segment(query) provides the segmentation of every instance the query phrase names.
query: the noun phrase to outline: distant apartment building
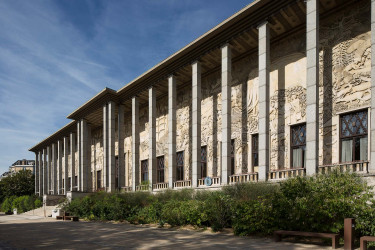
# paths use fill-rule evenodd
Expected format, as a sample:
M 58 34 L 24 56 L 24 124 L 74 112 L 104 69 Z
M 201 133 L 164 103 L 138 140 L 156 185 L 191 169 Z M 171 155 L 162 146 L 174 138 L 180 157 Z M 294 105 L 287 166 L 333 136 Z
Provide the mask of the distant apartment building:
M 31 160 L 21 159 L 23 160 L 18 160 L 9 167 L 9 174 L 13 174 L 18 172 L 22 170 L 29 170 L 33 172 L 31 173 L 35 173 L 35 160 Z

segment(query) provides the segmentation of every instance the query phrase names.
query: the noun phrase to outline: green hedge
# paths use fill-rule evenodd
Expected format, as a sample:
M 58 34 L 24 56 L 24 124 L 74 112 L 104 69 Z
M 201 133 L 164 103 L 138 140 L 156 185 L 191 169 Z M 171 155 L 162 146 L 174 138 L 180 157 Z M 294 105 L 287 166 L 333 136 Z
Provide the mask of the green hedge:
M 23 213 L 34 209 L 42 206 L 42 199 L 33 195 L 31 196 L 24 195 L 26 196 L 15 197 L 17 196 L 12 196 L 5 199 L 1 205 L 1 211 L 6 212 L 12 212 L 14 208 L 16 208 L 18 213 Z
M 254 234 L 269 235 L 276 229 L 322 232 L 331 232 L 343 234 L 343 228 L 344 218 L 351 217 L 357 220 L 356 229 L 359 234 L 366 235 L 375 235 L 375 208 L 372 190 L 361 178 L 354 174 L 335 172 L 327 175 L 320 175 L 313 177 L 301 177 L 291 178 L 279 184 L 261 183 L 252 183 L 227 186 L 219 191 L 195 191 L 191 189 L 186 189 L 179 191 L 167 191 L 153 195 L 146 192 L 141 192 L 117 194 L 97 193 L 80 199 L 73 200 L 66 208 L 72 214 L 92 220 L 126 220 L 132 223 L 158 223 L 162 226 L 167 223 L 173 226 L 192 225 L 202 227 L 210 227 L 215 231 L 228 227 L 233 227 L 235 235 L 250 235 Z

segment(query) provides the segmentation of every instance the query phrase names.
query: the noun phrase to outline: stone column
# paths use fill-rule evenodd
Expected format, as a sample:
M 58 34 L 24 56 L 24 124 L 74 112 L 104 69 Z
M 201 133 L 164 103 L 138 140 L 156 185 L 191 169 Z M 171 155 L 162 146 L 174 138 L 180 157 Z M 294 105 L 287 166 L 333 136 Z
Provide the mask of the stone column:
M 269 78 L 270 56 L 270 37 L 269 26 L 267 22 L 265 22 L 258 27 L 259 33 L 259 89 L 259 118 L 258 122 L 259 140 L 259 170 L 258 174 L 259 180 L 263 181 L 267 181 L 267 174 L 269 170 L 269 88 L 270 82 Z
M 231 170 L 231 79 L 232 81 L 231 72 L 231 52 L 230 45 L 226 44 L 221 48 L 222 56 L 221 78 L 222 82 L 222 144 L 222 172 L 221 181 L 223 185 L 228 184 L 228 180 Z
M 51 188 L 51 158 L 52 158 L 51 155 L 51 146 L 47 146 L 47 152 L 46 150 L 47 155 L 46 162 L 46 166 L 47 176 L 46 174 L 47 180 L 47 194 L 50 194 Z
M 115 103 L 111 101 L 109 102 L 108 103 L 108 174 L 109 180 L 108 191 L 111 192 L 115 190 Z
M 200 62 L 197 61 L 192 64 L 192 187 L 198 187 L 198 179 L 201 178 L 201 67 Z
M 47 149 L 43 149 L 43 195 L 47 195 L 48 193 L 48 177 L 47 172 L 48 174 L 47 169 Z
M 370 147 L 371 152 L 370 155 L 370 162 L 371 164 L 369 170 L 371 172 L 375 172 L 375 0 L 371 0 L 371 51 L 373 56 L 371 58 L 371 111 L 371 115 L 370 130 L 371 128 L 370 137 L 371 144 Z
M 70 151 L 71 159 L 70 157 L 71 175 L 71 184 L 70 191 L 73 191 L 73 188 L 76 187 L 77 184 L 75 180 L 75 157 L 76 137 L 74 132 L 70 133 Z
M 62 182 L 63 175 L 62 172 L 62 165 L 63 147 L 63 142 L 62 140 L 58 140 L 57 145 L 58 156 L 57 167 L 57 194 L 61 195 L 62 193 L 62 187 L 63 189 Z
M 168 160 L 169 182 L 169 187 L 172 188 L 175 180 L 176 172 L 175 165 L 176 167 L 176 94 L 177 96 L 176 89 L 176 80 L 174 75 L 170 75 L 168 79 Z
M 57 194 L 57 154 L 56 145 L 54 142 L 52 145 L 52 151 L 51 168 L 51 186 L 52 194 L 55 195 Z
M 137 98 L 136 96 L 132 98 L 132 187 L 133 191 L 135 191 L 135 187 L 140 184 L 139 183 L 139 145 L 140 141 L 139 132 L 139 107 L 138 96 Z
M 125 186 L 125 169 L 124 148 L 124 139 L 125 135 L 124 116 L 124 105 L 119 105 L 118 108 L 118 157 L 119 171 L 118 184 L 118 188 Z
M 156 92 L 153 86 L 149 90 L 149 174 L 150 190 L 152 190 L 153 184 L 157 183 L 157 177 L 156 173 L 157 169 L 156 154 Z
M 34 167 L 35 171 L 35 195 L 40 195 L 39 192 L 39 159 L 38 154 L 39 153 L 35 152 L 35 169 Z
M 77 152 L 77 184 L 76 182 L 77 187 L 77 191 L 82 191 L 82 182 L 81 184 L 82 169 L 81 164 L 82 166 L 82 157 L 81 144 L 82 137 L 81 139 L 82 131 L 81 123 L 79 120 L 77 123 L 77 144 L 76 148 Z
M 89 170 L 89 166 L 88 147 L 90 143 L 88 139 L 88 125 L 86 120 L 85 119 L 81 119 L 80 124 L 80 137 L 79 135 L 80 141 L 80 171 L 80 177 L 79 175 L 80 181 L 80 191 L 84 192 L 88 192 L 88 181 L 89 177 L 88 176 Z
M 108 104 L 105 104 L 103 107 L 103 159 L 103 185 L 104 189 L 107 189 L 108 185 Z
M 69 137 L 64 137 L 63 149 L 64 157 L 64 167 L 63 165 L 64 171 L 64 187 L 63 185 L 64 190 L 64 194 L 66 195 L 68 190 L 68 177 L 68 162 L 69 154 L 68 143 Z
M 307 8 L 306 15 L 306 33 L 307 77 L 306 108 L 306 174 L 309 175 L 317 174 L 318 160 L 319 142 L 319 0 L 308 0 L 306 4 Z
M 38 155 L 39 161 L 38 160 L 39 165 L 38 163 L 39 175 L 39 181 L 38 179 L 39 185 L 39 196 L 43 196 L 44 193 L 43 188 L 44 190 L 43 185 L 44 176 L 43 169 L 43 155 L 42 151 L 39 151 Z

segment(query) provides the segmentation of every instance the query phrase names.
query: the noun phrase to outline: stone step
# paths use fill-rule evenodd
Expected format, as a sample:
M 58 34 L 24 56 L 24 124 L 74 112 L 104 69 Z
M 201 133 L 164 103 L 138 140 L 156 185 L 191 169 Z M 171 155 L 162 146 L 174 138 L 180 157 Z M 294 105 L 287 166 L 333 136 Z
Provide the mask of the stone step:
M 32 210 L 28 211 L 22 214 L 26 215 L 33 215 L 40 216 L 44 217 L 44 216 L 48 217 L 52 215 L 52 211 L 58 207 L 57 205 L 55 206 L 45 206 L 45 210 L 46 212 L 44 215 L 44 207 L 42 207 Z

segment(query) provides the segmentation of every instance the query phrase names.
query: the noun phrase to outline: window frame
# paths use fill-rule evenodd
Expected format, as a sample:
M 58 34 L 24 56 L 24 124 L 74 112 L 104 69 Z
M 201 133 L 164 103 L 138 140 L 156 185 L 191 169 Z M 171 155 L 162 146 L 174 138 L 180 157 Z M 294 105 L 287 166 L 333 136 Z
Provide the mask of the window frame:
M 201 179 L 206 178 L 208 176 L 207 161 L 207 157 L 208 153 L 207 149 L 207 145 L 203 146 L 201 146 L 201 165 L 200 172 L 201 172 L 200 175 Z M 205 156 L 205 160 L 203 160 L 203 159 L 202 156 L 203 157 L 202 153 L 204 152 L 203 150 L 205 150 Z
M 157 183 L 165 183 L 165 160 L 164 155 L 160 156 L 159 156 L 155 159 L 157 159 Z M 160 168 L 160 164 L 159 163 L 162 159 L 163 164 L 163 168 Z M 162 174 L 162 179 L 163 179 L 161 182 L 161 172 Z
M 149 168 L 148 159 L 144 159 L 146 160 L 141 160 L 141 183 L 144 182 L 149 181 Z M 143 178 L 146 177 L 143 175 L 147 174 L 147 180 Z M 148 171 L 145 171 L 144 165 L 146 164 L 146 170 Z
M 299 123 L 291 125 L 290 126 L 290 169 L 301 168 L 306 168 L 305 164 L 306 152 L 306 144 L 307 130 L 307 126 L 306 122 L 302 122 L 304 123 Z M 299 127 L 303 127 L 301 126 L 305 126 L 305 144 L 293 145 L 293 128 Z M 305 166 L 295 167 L 293 165 L 293 160 L 294 158 L 293 149 L 299 149 L 297 148 L 302 148 L 304 152 L 302 162 L 304 165 Z
M 183 181 L 184 179 L 184 151 L 178 151 L 180 152 L 176 152 L 176 181 Z M 182 156 L 182 165 L 179 165 L 179 154 L 183 155 Z M 180 169 L 180 172 L 181 176 L 178 176 L 179 171 Z
M 339 163 L 353 163 L 357 162 L 368 161 L 368 153 L 367 156 L 367 160 L 355 160 L 355 140 L 358 139 L 363 138 L 367 138 L 367 143 L 369 143 L 368 138 L 369 140 L 369 131 L 368 133 L 369 127 L 369 114 L 368 109 L 358 109 L 360 110 L 356 110 L 339 114 Z M 342 133 L 342 127 L 343 117 L 347 115 L 355 114 L 361 112 L 365 112 L 367 117 L 366 116 L 367 121 L 366 126 L 366 133 L 362 134 L 358 134 L 350 136 L 343 136 Z M 350 162 L 343 162 L 342 159 L 342 141 L 344 141 L 345 140 L 352 140 L 352 161 Z M 369 148 L 367 144 L 367 146 L 367 151 Z
M 252 134 L 251 137 L 251 157 L 252 155 L 251 162 L 252 160 L 251 164 L 252 168 L 259 167 L 259 138 L 259 134 Z M 258 163 L 256 166 L 255 163 L 255 159 L 254 155 L 257 155 L 257 159 Z M 256 137 L 256 148 L 254 142 Z
M 231 170 L 230 168 L 231 172 L 230 175 L 235 175 L 235 139 L 231 139 L 231 146 L 230 144 L 231 148 L 230 152 L 231 162 L 230 160 L 231 164 Z

